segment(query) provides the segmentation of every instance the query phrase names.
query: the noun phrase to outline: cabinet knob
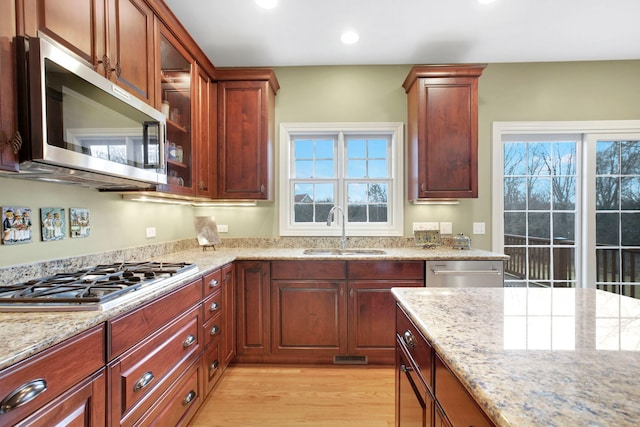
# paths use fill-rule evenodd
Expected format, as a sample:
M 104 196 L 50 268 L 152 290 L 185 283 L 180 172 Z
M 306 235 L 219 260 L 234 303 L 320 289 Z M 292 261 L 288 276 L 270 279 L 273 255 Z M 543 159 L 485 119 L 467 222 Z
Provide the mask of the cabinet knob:
M 195 398 L 197 394 L 196 393 L 194 390 L 190 390 L 182 402 L 183 406 L 186 406 L 190 404 Z
M 213 312 L 218 310 L 219 308 L 219 304 L 216 302 L 214 302 L 210 305 L 209 310 L 211 312 Z
M 421 191 L 424 192 L 426 191 L 426 186 L 423 182 L 420 187 Z
M 260 192 L 263 193 L 265 193 L 265 186 L 263 183 L 260 188 Z
M 400 367 L 401 371 L 405 373 L 412 371 L 413 371 L 413 368 L 411 367 L 409 367 L 404 364 L 403 363 Z
M 36 379 L 23 384 L 12 392 L 4 399 L 0 403 L 0 414 L 5 414 L 31 401 L 43 392 L 47 390 L 47 382 L 43 379 Z
M 403 335 L 403 339 L 407 346 L 411 349 L 415 349 L 416 345 L 415 339 L 414 338 L 410 330 L 407 330 Z
M 140 378 L 134 385 L 133 391 L 136 392 L 146 387 L 153 381 L 154 377 L 153 373 L 150 371 L 148 371 L 140 377 Z
M 216 279 L 212 279 L 209 283 L 209 287 L 212 288 L 216 287 L 220 284 L 219 283 Z
M 210 365 L 209 367 L 210 371 L 213 371 L 217 369 L 219 365 L 219 361 L 218 360 L 214 360 Z
M 192 345 L 196 342 L 196 338 L 192 335 L 191 334 L 187 336 L 183 343 L 183 347 L 186 348 Z
M 217 326 L 219 325 L 215 325 L 211 328 L 210 333 L 211 336 L 216 335 L 220 330 L 221 329 Z

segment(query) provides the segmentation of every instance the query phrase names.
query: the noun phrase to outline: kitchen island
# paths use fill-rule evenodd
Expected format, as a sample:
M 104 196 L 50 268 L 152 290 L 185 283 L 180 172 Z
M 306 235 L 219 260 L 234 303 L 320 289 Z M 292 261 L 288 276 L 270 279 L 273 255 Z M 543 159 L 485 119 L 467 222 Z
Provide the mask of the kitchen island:
M 447 366 L 494 424 L 500 426 L 634 426 L 640 424 L 640 407 L 636 404 L 640 397 L 640 300 L 591 289 L 468 288 L 464 289 L 422 288 L 394 288 L 392 292 L 402 309 L 433 348 L 434 352 Z M 435 395 L 438 399 L 438 384 L 436 379 Z

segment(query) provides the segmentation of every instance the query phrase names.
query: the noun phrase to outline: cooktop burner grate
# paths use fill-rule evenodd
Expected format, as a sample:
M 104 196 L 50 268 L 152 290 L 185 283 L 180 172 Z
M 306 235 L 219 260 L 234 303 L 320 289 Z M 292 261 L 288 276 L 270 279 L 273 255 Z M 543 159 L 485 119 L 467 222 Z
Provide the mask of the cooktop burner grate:
M 68 273 L 60 273 L 51 276 L 30 280 L 19 284 L 7 286 L 0 286 L 0 311 L 12 305 L 25 307 L 31 304 L 37 307 L 42 307 L 45 311 L 47 305 L 66 305 L 71 306 L 78 305 L 97 305 L 117 299 L 123 295 L 155 283 L 166 283 L 172 279 L 198 269 L 194 264 L 183 263 L 137 262 L 125 262 L 111 264 L 99 265 Z

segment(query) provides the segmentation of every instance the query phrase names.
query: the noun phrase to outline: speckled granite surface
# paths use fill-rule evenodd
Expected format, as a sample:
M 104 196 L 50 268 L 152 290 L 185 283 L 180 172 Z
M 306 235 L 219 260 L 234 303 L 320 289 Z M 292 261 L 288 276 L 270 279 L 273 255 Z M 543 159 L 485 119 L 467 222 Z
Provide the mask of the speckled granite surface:
M 445 361 L 498 426 L 640 426 L 640 300 L 591 289 L 558 289 L 476 288 L 463 289 L 427 288 L 394 288 L 393 294 Z
M 380 239 L 375 240 L 368 239 L 351 242 L 350 247 L 385 247 L 385 255 L 330 255 L 310 256 L 303 253 L 305 247 L 338 248 L 336 239 L 242 239 L 227 241 L 215 250 L 209 248 L 205 251 L 191 242 L 177 242 L 173 244 L 135 248 L 125 250 L 5 268 L 0 269 L 0 284 L 12 284 L 65 271 L 73 271 L 87 266 L 121 261 L 148 260 L 189 262 L 197 264 L 201 275 L 235 260 L 316 259 L 376 259 L 399 260 L 415 259 L 419 260 L 458 259 L 504 259 L 503 255 L 480 250 L 426 249 L 407 246 L 408 240 L 395 241 Z M 106 311 L 44 313 L 0 313 L 0 369 L 19 361 L 121 313 L 137 306 L 173 289 L 182 283 L 177 283 L 170 286 L 160 287 L 138 299 Z M 386 247 L 380 244 L 396 244 L 405 246 Z

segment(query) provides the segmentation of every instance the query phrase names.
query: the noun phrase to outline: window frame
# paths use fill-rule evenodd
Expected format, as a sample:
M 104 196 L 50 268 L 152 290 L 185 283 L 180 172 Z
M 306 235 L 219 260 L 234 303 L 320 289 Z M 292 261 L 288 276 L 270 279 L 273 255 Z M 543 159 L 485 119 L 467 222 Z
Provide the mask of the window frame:
M 389 150 L 390 158 L 389 178 L 379 180 L 390 180 L 388 200 L 389 204 L 388 219 L 387 223 L 346 223 L 346 236 L 402 236 L 404 232 L 404 171 L 403 167 L 404 155 L 404 122 L 331 122 L 329 123 L 281 123 L 279 137 L 280 164 L 279 191 L 279 235 L 284 236 L 341 236 L 341 227 L 334 225 L 329 227 L 324 223 L 293 224 L 293 157 L 291 139 L 292 135 L 307 134 L 315 136 L 324 135 L 338 135 L 338 149 L 336 161 L 336 167 L 338 171 L 338 185 L 352 182 L 354 178 L 347 178 L 344 166 L 344 135 L 372 136 L 377 135 L 389 135 L 391 146 Z M 341 207 L 346 207 L 346 186 L 345 191 L 338 189 L 336 204 Z
M 503 186 L 504 158 L 504 137 L 511 134 L 549 136 L 581 134 L 581 152 L 579 156 L 580 168 L 584 167 L 578 180 L 576 190 L 580 193 L 581 205 L 576 207 L 576 220 L 578 224 L 578 231 L 576 235 L 576 287 L 596 288 L 596 283 L 593 265 L 596 266 L 595 251 L 589 250 L 595 243 L 595 209 L 587 203 L 589 194 L 594 194 L 593 186 L 595 166 L 595 160 L 588 146 L 589 142 L 602 137 L 623 138 L 627 135 L 640 133 L 640 120 L 605 120 L 601 121 L 494 122 L 492 129 L 492 232 L 492 251 L 504 253 L 504 224 L 502 219 L 504 212 Z

